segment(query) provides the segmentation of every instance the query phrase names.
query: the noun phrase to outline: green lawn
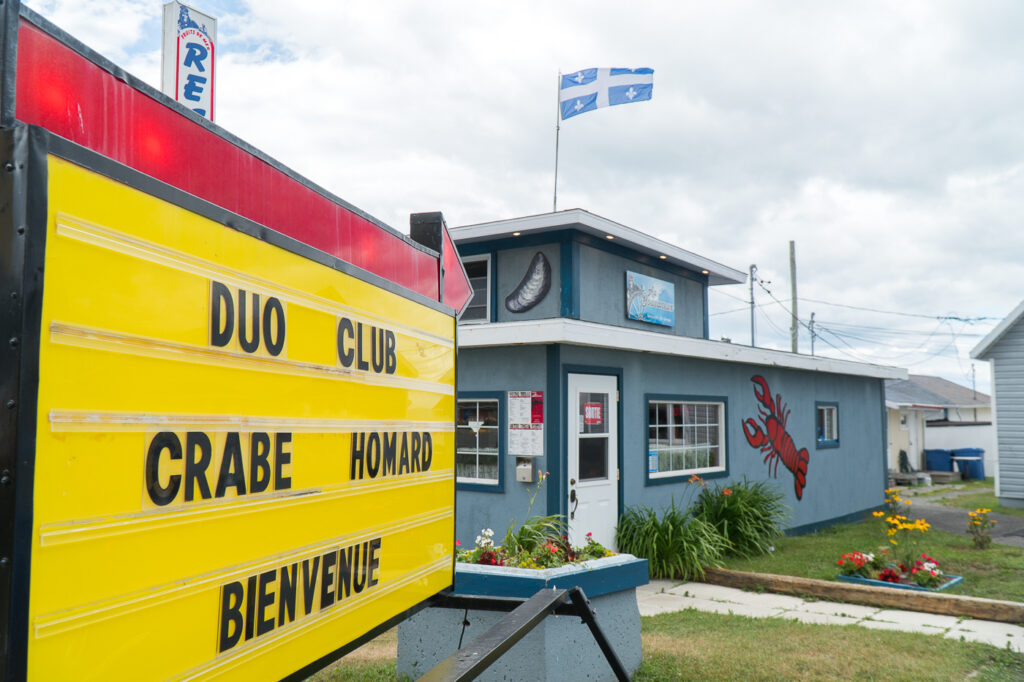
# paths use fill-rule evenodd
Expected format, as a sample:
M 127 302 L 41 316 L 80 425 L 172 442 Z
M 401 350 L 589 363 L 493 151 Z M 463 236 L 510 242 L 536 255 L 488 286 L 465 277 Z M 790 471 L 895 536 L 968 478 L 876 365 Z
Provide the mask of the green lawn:
M 836 561 L 842 554 L 854 551 L 873 552 L 887 544 L 883 521 L 871 519 L 860 523 L 840 525 L 807 535 L 782 538 L 776 543 L 774 553 L 749 559 L 728 558 L 723 567 L 735 570 L 831 580 L 837 574 Z M 937 559 L 945 572 L 964 576 L 964 582 L 946 591 L 946 593 L 1024 602 L 1024 549 L 996 544 L 985 550 L 974 550 L 968 537 L 933 529 L 922 535 L 919 544 L 920 550 Z
M 930 635 L 869 629 L 858 626 L 813 625 L 774 618 L 756 619 L 690 610 L 643 619 L 644 660 L 634 680 L 833 680 L 872 679 L 909 680 L 1024 680 L 1024 655 L 982 644 L 961 642 Z
M 951 498 L 945 499 L 940 501 L 941 505 L 971 510 L 979 508 L 987 508 L 997 513 L 1024 517 L 1024 509 L 1011 508 L 999 504 L 997 498 L 992 490 L 979 492 L 961 495 Z
M 925 491 L 919 488 L 909 487 L 904 487 L 900 488 L 902 496 L 911 497 L 919 497 L 924 498 L 943 495 L 953 492 L 964 491 L 977 491 L 990 490 L 994 489 L 994 477 L 989 477 L 983 480 L 975 479 L 946 484 L 937 485 L 932 488 Z
M 640 681 L 681 680 L 803 680 L 869 679 L 964 680 L 994 681 L 1024 679 L 1024 655 L 983 644 L 954 641 L 939 636 L 871 629 L 855 626 L 814 625 L 779 619 L 757 619 L 689 610 L 642 618 L 643 664 L 633 679 Z M 356 660 L 343 659 L 329 670 L 316 676 L 316 680 L 375 682 L 395 679 L 394 648 L 382 650 L 375 661 L 363 656 Z M 568 670 L 564 679 L 574 679 Z

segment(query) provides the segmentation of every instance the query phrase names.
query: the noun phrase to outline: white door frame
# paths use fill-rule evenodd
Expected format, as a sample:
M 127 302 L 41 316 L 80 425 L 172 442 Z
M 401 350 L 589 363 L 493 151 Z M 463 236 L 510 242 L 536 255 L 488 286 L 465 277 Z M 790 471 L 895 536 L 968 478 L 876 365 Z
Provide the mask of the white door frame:
M 611 549 L 615 548 L 614 533 L 618 518 L 619 496 L 619 461 L 618 379 L 617 375 L 569 373 L 567 377 L 566 406 L 567 425 L 566 472 L 566 492 L 570 542 L 574 545 L 585 545 L 587 533 L 592 533 L 594 540 Z M 584 465 L 591 470 L 580 472 L 580 441 L 587 444 Z M 580 395 L 592 394 L 581 402 Z

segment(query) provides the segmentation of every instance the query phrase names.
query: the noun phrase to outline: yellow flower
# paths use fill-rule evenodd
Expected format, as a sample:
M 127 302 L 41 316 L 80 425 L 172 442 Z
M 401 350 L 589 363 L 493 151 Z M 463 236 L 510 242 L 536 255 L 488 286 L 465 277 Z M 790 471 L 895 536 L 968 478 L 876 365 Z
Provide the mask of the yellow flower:
M 885 515 L 884 512 L 880 511 L 875 511 L 874 513 L 873 511 L 873 516 L 878 517 L 882 517 Z
M 904 503 L 908 505 L 911 505 L 912 503 L 912 501 L 910 500 L 904 500 Z

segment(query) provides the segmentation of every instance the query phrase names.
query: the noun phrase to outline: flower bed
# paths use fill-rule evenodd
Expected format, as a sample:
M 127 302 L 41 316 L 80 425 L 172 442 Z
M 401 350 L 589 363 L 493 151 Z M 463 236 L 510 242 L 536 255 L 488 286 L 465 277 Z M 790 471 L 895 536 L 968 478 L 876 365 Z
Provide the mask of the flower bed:
M 924 587 L 911 582 L 895 582 L 868 578 L 858 575 L 843 575 L 841 574 L 837 576 L 839 580 L 854 583 L 920 591 L 927 591 L 931 592 L 944 590 L 963 581 L 963 577 L 946 574 L 941 575 L 944 582 L 935 587 Z
M 929 531 L 930 525 L 922 517 L 912 521 L 899 512 L 912 501 L 900 498 L 896 489 L 887 489 L 885 503 L 889 508 L 888 513 L 878 510 L 872 514 L 879 519 L 884 518 L 889 546 L 879 549 L 876 553 L 852 552 L 844 554 L 836 563 L 840 572 L 837 579 L 855 583 L 922 591 L 933 591 L 942 590 L 963 581 L 962 577 L 942 573 L 938 560 L 924 553 L 918 553 L 917 545 L 920 538 Z

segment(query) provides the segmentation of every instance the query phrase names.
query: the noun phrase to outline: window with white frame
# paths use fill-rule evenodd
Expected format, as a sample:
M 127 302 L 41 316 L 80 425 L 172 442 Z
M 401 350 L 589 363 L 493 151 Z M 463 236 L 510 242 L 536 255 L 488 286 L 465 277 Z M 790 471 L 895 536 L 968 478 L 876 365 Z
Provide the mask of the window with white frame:
M 499 485 L 499 449 L 499 403 L 497 399 L 459 399 L 457 403 L 456 444 L 456 472 L 458 482 L 488 485 Z
M 648 473 L 650 478 L 654 478 L 724 471 L 725 464 L 724 402 L 709 402 L 662 400 L 648 400 Z
M 838 446 L 839 441 L 838 422 L 838 405 L 834 404 L 824 404 L 820 403 L 816 405 L 816 440 L 819 447 L 833 447 Z
M 473 293 L 469 304 L 460 318 L 460 322 L 483 323 L 490 321 L 490 255 L 482 255 L 463 258 L 462 263 L 468 277 Z

